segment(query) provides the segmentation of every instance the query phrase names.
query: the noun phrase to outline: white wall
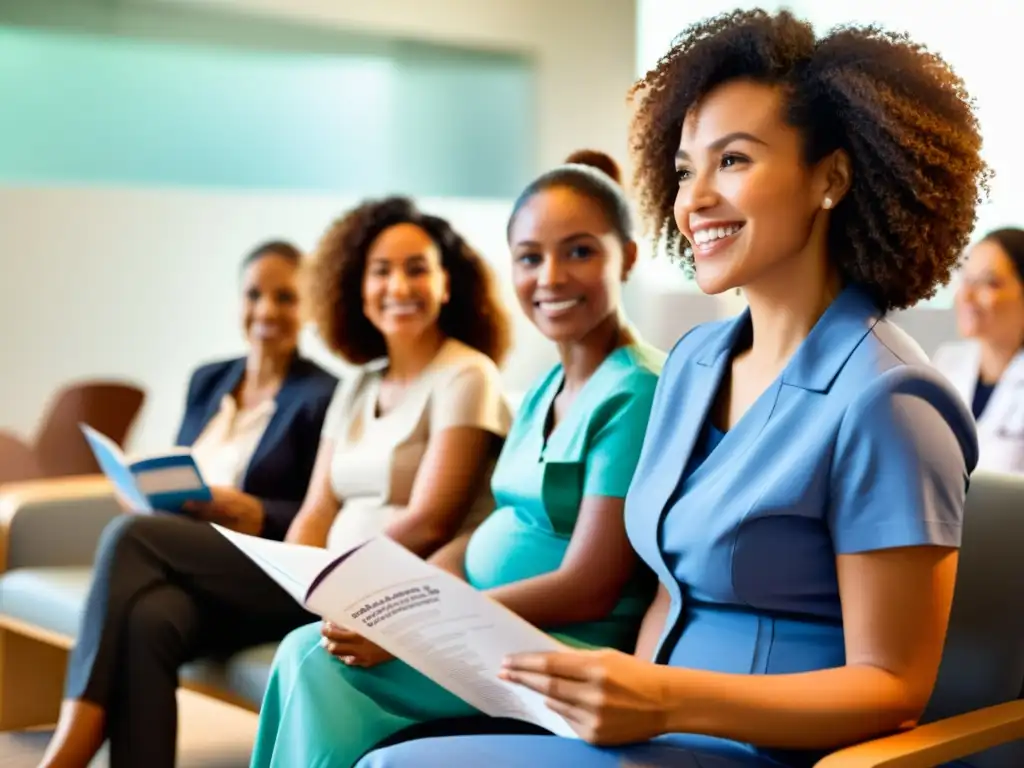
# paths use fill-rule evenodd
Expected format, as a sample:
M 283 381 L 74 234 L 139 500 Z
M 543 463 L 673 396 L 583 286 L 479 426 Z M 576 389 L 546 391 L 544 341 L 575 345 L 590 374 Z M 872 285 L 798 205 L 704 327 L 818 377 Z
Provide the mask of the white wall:
M 4 374 L 0 379 L 0 427 L 31 435 L 50 394 L 67 380 L 98 376 L 123 377 L 143 383 L 150 396 L 134 436 L 133 447 L 148 448 L 165 444 L 174 436 L 188 374 L 199 362 L 243 351 L 237 311 L 238 261 L 257 241 L 282 236 L 310 249 L 329 222 L 354 201 L 327 197 L 130 189 L 60 188 L 0 188 L 0 230 L 4 236 L 0 353 Z M 506 264 L 502 234 L 508 206 L 504 202 L 424 201 L 424 208 L 448 216 L 502 269 Z M 535 370 L 527 344 L 519 366 L 509 370 Z
M 128 0 L 136 3 L 189 4 L 274 16 L 410 38 L 530 53 L 537 63 L 539 169 L 554 164 L 581 145 L 591 145 L 626 159 L 628 111 L 624 97 L 635 76 L 637 0 Z

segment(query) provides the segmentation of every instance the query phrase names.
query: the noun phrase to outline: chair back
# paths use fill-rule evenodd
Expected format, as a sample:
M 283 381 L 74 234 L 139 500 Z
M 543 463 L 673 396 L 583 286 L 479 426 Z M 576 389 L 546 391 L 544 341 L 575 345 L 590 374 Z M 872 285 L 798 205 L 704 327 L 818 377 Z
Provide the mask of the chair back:
M 72 384 L 61 389 L 54 398 L 36 439 L 35 453 L 40 466 L 46 477 L 57 477 L 97 473 L 99 468 L 79 427 L 79 423 L 86 423 L 104 434 L 121 447 L 144 402 L 145 394 L 140 388 L 126 383 L 110 381 L 92 381 Z
M 966 500 L 962 545 L 948 633 L 936 685 L 922 722 L 929 722 L 1020 698 L 1024 688 L 1024 477 L 979 473 L 972 477 Z M 1019 768 L 1024 765 L 1024 742 L 1015 742 L 968 758 L 964 764 L 977 768 Z
M 0 430 L 0 486 L 7 483 L 24 481 L 36 479 L 44 476 L 39 466 L 34 452 L 28 444 L 15 434 Z

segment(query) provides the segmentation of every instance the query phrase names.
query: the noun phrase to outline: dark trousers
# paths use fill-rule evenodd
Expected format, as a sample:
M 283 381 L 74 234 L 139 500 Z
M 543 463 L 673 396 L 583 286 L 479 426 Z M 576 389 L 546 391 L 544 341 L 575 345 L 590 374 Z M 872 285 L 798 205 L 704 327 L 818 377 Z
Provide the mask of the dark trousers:
M 170 515 L 128 515 L 112 520 L 102 535 L 96 557 L 94 575 L 79 636 L 70 657 L 65 697 L 88 701 L 106 709 L 111 768 L 174 768 L 176 750 L 178 669 L 182 664 L 201 656 L 230 653 L 253 645 L 279 640 L 291 630 L 316 619 L 210 525 Z

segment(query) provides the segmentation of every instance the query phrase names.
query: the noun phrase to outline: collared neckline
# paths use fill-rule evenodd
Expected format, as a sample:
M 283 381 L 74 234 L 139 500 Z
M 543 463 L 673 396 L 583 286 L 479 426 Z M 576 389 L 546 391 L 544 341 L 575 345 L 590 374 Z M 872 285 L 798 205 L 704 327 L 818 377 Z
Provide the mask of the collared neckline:
M 883 313 L 864 290 L 856 286 L 847 286 L 829 306 L 799 347 L 782 372 L 782 383 L 811 391 L 823 392 L 828 390 L 837 375 L 858 345 L 882 317 Z M 697 359 L 698 364 L 710 367 L 722 362 L 722 357 L 730 355 L 741 335 L 749 330 L 751 321 L 749 307 L 726 325 L 723 331 L 708 341 Z

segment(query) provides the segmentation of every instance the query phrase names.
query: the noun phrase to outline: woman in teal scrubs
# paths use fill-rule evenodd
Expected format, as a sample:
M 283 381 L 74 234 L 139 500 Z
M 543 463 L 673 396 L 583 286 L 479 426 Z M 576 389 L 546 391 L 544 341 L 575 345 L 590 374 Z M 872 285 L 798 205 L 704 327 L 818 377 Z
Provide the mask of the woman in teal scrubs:
M 528 620 L 572 644 L 631 648 L 651 594 L 638 570 L 624 530 L 624 500 L 639 456 L 663 355 L 642 343 L 621 316 L 620 290 L 636 259 L 629 209 L 620 187 L 604 173 L 583 165 L 565 165 L 540 177 L 524 191 L 514 207 L 508 229 L 516 294 L 525 313 L 544 335 L 556 343 L 562 360 L 525 396 L 491 479 L 497 508 L 474 534 L 453 541 L 431 558 Z M 346 768 L 383 740 L 416 723 L 480 713 L 411 668 L 358 637 L 331 627 L 314 625 L 292 632 L 279 647 L 261 714 L 252 766 Z
M 962 84 L 939 60 L 906 40 L 872 30 L 840 29 L 822 40 L 790 14 L 750 11 L 713 19 L 685 32 L 646 80 L 634 134 L 641 200 L 655 230 L 685 244 L 701 290 L 711 294 L 742 288 L 749 308 L 735 319 L 698 326 L 679 341 L 665 365 L 627 505 L 629 540 L 661 582 L 634 653 L 575 651 L 510 658 L 504 677 L 544 694 L 582 739 L 547 736 L 478 736 L 408 742 L 370 755 L 359 768 L 533 768 L 546 765 L 591 768 L 808 768 L 831 750 L 905 729 L 920 719 L 935 683 L 952 601 L 967 481 L 978 457 L 972 415 L 915 342 L 886 318 L 887 310 L 916 304 L 949 277 L 972 230 L 979 181 L 985 179 L 978 130 Z

